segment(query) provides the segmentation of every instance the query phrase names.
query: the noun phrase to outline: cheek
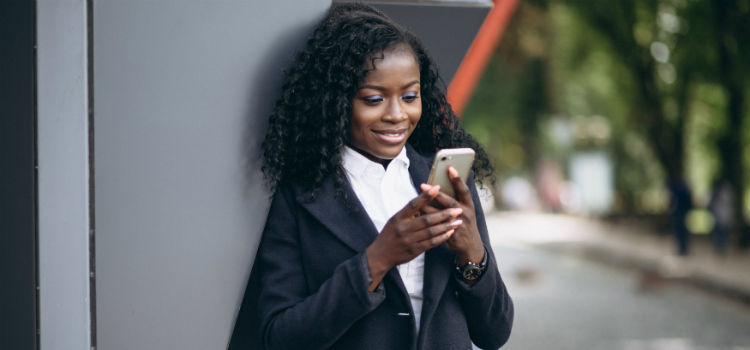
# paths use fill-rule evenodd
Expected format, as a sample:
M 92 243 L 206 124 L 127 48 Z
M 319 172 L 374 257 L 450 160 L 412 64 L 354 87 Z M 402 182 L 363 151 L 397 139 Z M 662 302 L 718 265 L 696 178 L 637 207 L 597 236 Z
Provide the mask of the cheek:
M 350 122 L 349 133 L 350 131 L 349 139 L 350 137 L 350 142 L 355 143 L 359 143 L 364 140 L 367 126 L 367 120 L 360 115 L 356 115 L 351 118 Z
M 417 122 L 421 119 L 422 109 L 421 103 L 417 105 L 409 112 L 411 123 L 413 124 L 417 124 Z
M 362 133 L 369 127 L 380 120 L 379 116 L 381 112 L 376 109 L 370 108 L 357 110 L 357 113 L 353 114 L 350 122 L 352 131 Z

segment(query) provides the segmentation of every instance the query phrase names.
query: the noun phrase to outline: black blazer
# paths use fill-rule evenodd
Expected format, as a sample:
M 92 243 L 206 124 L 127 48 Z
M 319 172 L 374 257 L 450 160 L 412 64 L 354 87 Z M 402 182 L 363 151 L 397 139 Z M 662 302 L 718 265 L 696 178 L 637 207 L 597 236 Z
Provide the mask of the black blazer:
M 344 349 L 351 350 L 382 349 L 471 350 L 471 340 L 482 349 L 497 349 L 506 342 L 510 334 L 513 317 L 513 305 L 498 271 L 495 257 L 490 245 L 485 221 L 472 175 L 468 180 L 476 209 L 477 224 L 483 241 L 489 252 L 488 268 L 476 285 L 465 284 L 454 276 L 454 254 L 443 244 L 426 252 L 425 259 L 424 294 L 420 331 L 417 335 L 410 299 L 396 268 L 388 272 L 382 283 L 383 288 L 369 293 L 368 272 L 362 263 L 365 250 L 377 236 L 378 232 L 347 181 L 345 189 L 356 211 L 349 210 L 340 199 L 335 198 L 334 180 L 332 175 L 324 181 L 313 202 L 306 201 L 305 196 L 310 189 L 296 184 L 278 187 L 273 199 L 256 260 L 261 272 L 259 311 L 261 322 L 261 336 L 266 349 Z M 409 173 L 420 194 L 418 185 L 427 181 L 433 157 L 419 154 L 407 143 L 407 155 L 410 160 Z

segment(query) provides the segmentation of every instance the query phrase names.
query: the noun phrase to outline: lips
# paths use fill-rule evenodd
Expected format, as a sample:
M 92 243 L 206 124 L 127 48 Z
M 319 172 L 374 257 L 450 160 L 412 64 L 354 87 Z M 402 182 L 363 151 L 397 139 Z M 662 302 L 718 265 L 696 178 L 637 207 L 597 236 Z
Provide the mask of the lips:
M 400 129 L 375 130 L 372 130 L 376 137 L 385 143 L 390 144 L 399 144 L 403 142 L 406 134 L 406 129 Z

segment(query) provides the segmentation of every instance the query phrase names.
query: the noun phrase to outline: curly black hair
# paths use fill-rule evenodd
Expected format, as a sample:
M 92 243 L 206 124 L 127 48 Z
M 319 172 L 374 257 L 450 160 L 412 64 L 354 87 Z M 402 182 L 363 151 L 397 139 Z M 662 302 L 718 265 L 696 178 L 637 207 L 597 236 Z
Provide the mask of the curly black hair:
M 418 152 L 435 152 L 442 148 L 469 147 L 475 150 L 476 156 L 473 168 L 478 179 L 494 182 L 494 172 L 486 152 L 476 140 L 462 129 L 444 94 L 444 85 L 435 63 L 430 57 L 418 37 L 409 30 L 395 23 L 380 11 L 368 5 L 359 3 L 346 3 L 333 6 L 285 72 L 280 94 L 270 118 L 265 139 L 262 146 L 264 164 L 262 168 L 268 186 L 273 194 L 280 185 L 289 182 L 306 182 L 312 187 L 309 200 L 314 200 L 316 191 L 326 177 L 332 174 L 335 178 L 337 196 L 348 201 L 342 187 L 346 178 L 342 165 L 342 149 L 349 143 L 352 100 L 368 71 L 367 67 L 374 67 L 374 60 L 382 57 L 382 52 L 396 45 L 405 44 L 410 47 L 419 64 L 422 116 L 408 141 Z M 371 61 L 371 65 L 366 65 L 369 56 Z

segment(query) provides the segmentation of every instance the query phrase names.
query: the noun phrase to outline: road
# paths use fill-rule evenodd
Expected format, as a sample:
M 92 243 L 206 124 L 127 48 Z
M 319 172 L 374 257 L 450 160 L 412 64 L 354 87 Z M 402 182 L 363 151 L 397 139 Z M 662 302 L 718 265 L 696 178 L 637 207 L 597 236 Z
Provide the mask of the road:
M 505 241 L 493 236 L 493 248 L 500 264 L 501 273 L 515 303 L 515 321 L 512 336 L 503 350 L 750 350 L 750 306 L 701 291 L 692 287 L 652 278 L 638 271 L 629 271 L 607 266 L 572 256 L 558 255 L 521 242 Z

